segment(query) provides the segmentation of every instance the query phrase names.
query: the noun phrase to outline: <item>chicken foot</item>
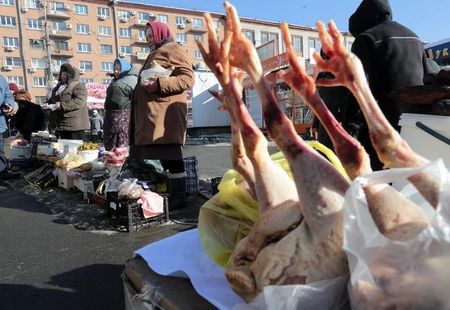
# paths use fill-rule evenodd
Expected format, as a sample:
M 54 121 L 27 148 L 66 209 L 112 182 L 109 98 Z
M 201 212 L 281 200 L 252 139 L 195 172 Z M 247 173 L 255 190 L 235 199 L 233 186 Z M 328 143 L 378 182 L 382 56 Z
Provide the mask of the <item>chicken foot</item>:
M 316 52 L 314 55 L 317 65 L 321 70 L 330 72 L 336 75 L 334 79 L 321 80 L 317 85 L 328 86 L 346 86 L 352 92 L 361 108 L 368 125 L 371 140 L 379 158 L 387 168 L 395 168 L 414 167 L 422 165 L 429 161 L 414 152 L 398 133 L 390 124 L 382 112 L 371 92 L 365 76 L 363 67 L 359 59 L 353 54 L 348 52 L 343 45 L 342 36 L 337 29 L 333 22 L 329 22 L 329 32 L 327 32 L 323 23 L 319 22 L 317 25 L 322 43 L 322 47 L 326 53 L 330 56 L 330 60 L 324 61 Z M 409 179 L 432 206 L 436 207 L 438 202 L 439 192 L 438 184 L 426 173 L 422 172 L 410 177 Z

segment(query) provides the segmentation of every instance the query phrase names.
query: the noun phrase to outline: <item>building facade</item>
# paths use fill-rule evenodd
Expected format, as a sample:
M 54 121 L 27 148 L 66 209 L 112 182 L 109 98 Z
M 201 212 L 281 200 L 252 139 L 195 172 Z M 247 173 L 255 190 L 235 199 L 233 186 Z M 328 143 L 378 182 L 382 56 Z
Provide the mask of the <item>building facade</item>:
M 69 63 L 80 69 L 81 81 L 87 83 L 109 83 L 114 59 L 121 56 L 133 63 L 143 64 L 149 52 L 145 37 L 145 26 L 148 21 L 155 20 L 168 24 L 176 41 L 184 45 L 194 59 L 194 65 L 197 70 L 207 70 L 195 41 L 206 42 L 206 27 L 202 11 L 129 2 L 102 0 L 75 1 L 21 0 L 0 0 L 0 28 L 2 39 L 2 45 L 0 50 L 1 72 L 9 81 L 29 90 L 36 102 L 41 103 L 45 101 L 56 80 L 61 63 Z M 272 42 L 276 49 L 272 49 L 266 53 L 279 53 L 283 52 L 279 23 L 246 18 L 241 18 L 244 34 L 257 46 Z M 307 59 L 311 58 L 310 51 L 321 49 L 317 31 L 309 27 L 290 25 L 294 46 L 300 55 Z M 211 13 L 219 40 L 223 38 L 226 22 L 225 14 Z M 352 39 L 349 34 L 344 33 L 346 43 L 350 46 Z

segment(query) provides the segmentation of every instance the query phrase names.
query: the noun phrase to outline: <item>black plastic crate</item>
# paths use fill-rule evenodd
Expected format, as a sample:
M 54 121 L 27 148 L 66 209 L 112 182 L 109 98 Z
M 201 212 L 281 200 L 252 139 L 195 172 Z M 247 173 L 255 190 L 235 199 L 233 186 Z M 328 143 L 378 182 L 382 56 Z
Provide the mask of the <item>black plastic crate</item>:
M 123 225 L 128 232 L 131 232 L 158 225 L 164 223 L 168 221 L 168 205 L 167 196 L 163 196 L 164 200 L 164 212 L 160 215 L 148 218 L 145 218 L 140 204 L 135 200 L 122 200 L 118 199 L 117 192 L 107 192 L 107 205 L 108 215 L 117 219 L 119 225 Z
M 220 183 L 222 179 L 222 177 L 215 177 L 217 178 L 212 178 L 211 181 L 211 186 L 212 194 L 214 195 L 218 193 L 219 191 L 218 186 Z

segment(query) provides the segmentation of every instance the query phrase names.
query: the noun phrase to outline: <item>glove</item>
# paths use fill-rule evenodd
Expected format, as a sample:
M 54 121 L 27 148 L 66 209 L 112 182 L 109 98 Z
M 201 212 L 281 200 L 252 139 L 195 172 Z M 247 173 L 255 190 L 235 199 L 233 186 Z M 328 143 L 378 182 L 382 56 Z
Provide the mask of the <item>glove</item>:
M 51 110 L 51 111 L 55 111 L 57 109 L 57 105 L 55 104 L 48 104 L 47 108 Z

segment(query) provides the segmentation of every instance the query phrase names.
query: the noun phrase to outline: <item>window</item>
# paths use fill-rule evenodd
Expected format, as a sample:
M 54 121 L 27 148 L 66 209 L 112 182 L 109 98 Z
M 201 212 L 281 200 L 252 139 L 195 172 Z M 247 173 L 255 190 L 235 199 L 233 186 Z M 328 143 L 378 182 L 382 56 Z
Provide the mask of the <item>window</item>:
M 17 84 L 19 86 L 24 86 L 24 78 L 20 76 L 8 76 L 7 78 L 8 82 L 11 82 Z
M 97 16 L 104 16 L 105 18 L 109 18 L 110 16 L 110 10 L 109 8 L 99 7 L 97 9 Z
M 77 24 L 76 26 L 76 30 L 78 34 L 90 34 L 89 25 L 87 24 Z
M 192 22 L 193 26 L 193 28 L 202 28 L 203 26 L 203 19 L 195 18 L 194 18 Z
M 68 43 L 69 42 L 63 41 L 54 41 L 55 48 L 56 48 L 60 50 L 68 51 L 69 50 Z
M 45 96 L 36 96 L 35 99 L 35 103 L 38 104 L 43 104 L 47 101 L 47 97 Z
M 309 53 L 309 58 L 312 58 L 312 50 L 314 50 L 318 52 L 320 52 L 321 47 L 321 43 L 319 38 L 308 38 L 308 50 L 310 54 Z
M 54 61 L 54 65 L 60 67 L 62 64 L 69 63 L 69 60 L 63 59 L 55 59 Z
M 87 71 L 91 71 L 93 70 L 92 63 L 91 61 L 80 61 L 80 65 L 79 69 Z
M 167 25 L 168 21 L 168 16 L 166 15 L 157 15 L 156 20 L 162 23 L 166 23 Z
M 15 17 L 7 16 L 0 16 L 0 25 L 2 26 L 15 27 L 16 25 L 16 21 Z
M 150 21 L 151 17 L 150 19 L 150 14 L 146 12 L 139 12 L 138 15 L 138 19 L 141 20 Z
M 94 79 L 92 78 L 80 78 L 80 83 L 86 84 L 89 83 L 94 83 Z
M 120 53 L 122 53 L 126 55 L 132 55 L 132 50 L 131 46 L 120 46 Z
M 28 8 L 33 9 L 37 9 L 41 6 L 39 4 L 39 0 L 25 0 L 25 7 Z
M 185 23 L 185 17 L 177 16 L 176 17 L 175 19 L 177 27 L 179 25 L 184 25 Z
M 148 53 L 150 53 L 150 48 L 148 47 L 142 47 L 141 46 L 140 51 Z
M 103 44 L 101 45 L 100 46 L 100 50 L 101 54 L 111 54 L 113 53 L 113 49 L 112 45 L 109 45 Z
M 50 2 L 50 10 L 53 11 L 66 11 L 66 5 L 62 2 Z
M 101 84 L 110 84 L 111 80 L 112 79 L 102 79 L 101 82 Z
M 77 52 L 84 53 L 91 53 L 91 44 L 89 43 L 78 43 L 77 46 Z
M 129 28 L 119 28 L 119 37 L 126 38 L 130 38 L 131 36 L 131 29 Z
M 118 11 L 118 15 L 119 19 L 123 18 L 124 19 L 130 19 L 131 15 L 132 14 L 128 11 Z
M 146 41 L 145 30 L 146 29 L 139 29 L 138 32 L 138 38 L 143 38 L 143 41 Z
M 47 78 L 43 77 L 33 77 L 33 86 L 36 87 L 46 87 L 47 85 Z
M 274 40 L 278 40 L 278 35 L 277 33 L 265 32 L 261 32 L 261 44 Z
M 39 68 L 47 68 L 47 63 L 45 59 L 39 58 L 33 58 L 31 59 L 32 67 Z
M 215 20 L 213 21 L 214 27 L 215 29 L 219 29 L 221 25 L 221 23 L 219 21 Z
M 5 60 L 5 65 L 8 65 L 14 67 L 20 67 L 22 66 L 22 62 L 20 57 L 6 57 Z
M 179 43 L 183 44 L 187 43 L 187 36 L 186 34 L 178 33 L 176 35 L 176 41 Z
M 65 31 L 69 30 L 67 28 L 67 23 L 63 22 L 52 22 L 52 30 L 59 31 Z
M 294 50 L 298 55 L 303 56 L 303 38 L 300 36 L 293 35 L 292 38 L 292 43 Z
M 43 40 L 31 39 L 30 40 L 30 48 L 41 50 L 44 50 L 45 47 L 44 42 Z
M 13 6 L 14 4 L 14 0 L 0 0 L 0 5 Z
M 201 50 L 196 50 L 195 49 L 194 54 L 195 59 L 203 59 L 202 55 L 200 51 Z
M 83 5 L 75 4 L 74 9 L 74 13 L 77 14 L 84 15 L 88 15 L 88 7 L 85 5 Z
M 255 32 L 252 30 L 245 30 L 244 28 L 243 32 L 246 38 L 254 45 L 256 44 L 255 39 Z
M 101 65 L 101 71 L 103 71 L 112 72 L 114 69 L 114 63 L 112 62 L 102 62 Z
M 9 46 L 18 47 L 19 45 L 19 39 L 16 37 L 3 37 L 3 45 L 5 46 Z
M 27 19 L 27 29 L 38 30 L 43 30 L 42 20 L 32 19 Z
M 203 43 L 204 39 L 204 35 L 202 34 L 196 34 L 198 35 L 194 35 L 194 41 L 198 41 L 202 43 Z
M 98 35 L 103 36 L 111 36 L 111 28 L 108 26 L 99 26 L 98 30 Z

